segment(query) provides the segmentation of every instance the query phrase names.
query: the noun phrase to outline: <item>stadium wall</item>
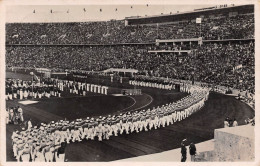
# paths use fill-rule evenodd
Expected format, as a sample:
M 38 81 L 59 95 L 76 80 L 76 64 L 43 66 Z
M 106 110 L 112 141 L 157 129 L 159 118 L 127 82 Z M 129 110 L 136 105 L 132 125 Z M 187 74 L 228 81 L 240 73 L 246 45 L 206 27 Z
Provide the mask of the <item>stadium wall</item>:
M 254 126 L 248 125 L 242 125 L 244 126 L 231 127 L 227 128 L 215 129 L 214 134 L 214 150 L 201 152 L 198 154 L 197 158 L 203 159 L 205 161 L 214 161 L 221 162 L 225 161 L 229 162 L 248 161 L 254 161 L 255 157 L 255 141 Z

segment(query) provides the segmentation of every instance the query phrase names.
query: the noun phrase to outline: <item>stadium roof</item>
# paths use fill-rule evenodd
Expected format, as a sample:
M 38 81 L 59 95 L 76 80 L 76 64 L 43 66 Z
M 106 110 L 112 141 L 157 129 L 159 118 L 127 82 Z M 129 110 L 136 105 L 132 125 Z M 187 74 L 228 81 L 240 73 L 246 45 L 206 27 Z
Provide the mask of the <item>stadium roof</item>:
M 144 17 L 127 17 L 126 20 L 128 21 L 128 25 L 147 24 L 151 24 L 167 22 L 181 21 L 185 19 L 186 18 L 193 18 L 199 17 L 202 15 L 218 14 L 222 14 L 230 12 L 237 12 L 242 13 L 254 12 L 254 5 L 252 4 L 248 4 L 246 5 L 241 5 L 235 6 L 237 5 L 232 5 L 225 7 L 220 7 L 216 6 L 205 8 L 201 10 L 195 9 L 195 11 L 181 12 L 173 14 L 156 15 Z
M 199 9 L 195 9 L 192 11 L 187 11 L 175 13 L 169 14 L 157 15 L 145 16 L 135 17 L 137 16 L 130 17 L 126 17 L 126 19 L 138 19 L 147 18 L 160 17 L 174 15 L 181 15 L 185 14 L 196 13 L 208 11 L 217 10 L 223 10 L 231 8 L 238 8 L 248 6 L 254 6 L 252 5 L 233 5 L 235 4 L 225 7 L 218 7 L 217 5 L 215 6 L 204 8 Z

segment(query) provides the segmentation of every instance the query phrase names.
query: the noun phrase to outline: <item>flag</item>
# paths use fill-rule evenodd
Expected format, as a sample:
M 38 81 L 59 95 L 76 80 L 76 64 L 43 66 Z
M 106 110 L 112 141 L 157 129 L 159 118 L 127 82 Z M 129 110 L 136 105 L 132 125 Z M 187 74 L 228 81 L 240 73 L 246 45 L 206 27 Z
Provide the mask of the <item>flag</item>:
M 201 18 L 196 18 L 196 23 L 199 23 L 200 24 L 202 20 Z

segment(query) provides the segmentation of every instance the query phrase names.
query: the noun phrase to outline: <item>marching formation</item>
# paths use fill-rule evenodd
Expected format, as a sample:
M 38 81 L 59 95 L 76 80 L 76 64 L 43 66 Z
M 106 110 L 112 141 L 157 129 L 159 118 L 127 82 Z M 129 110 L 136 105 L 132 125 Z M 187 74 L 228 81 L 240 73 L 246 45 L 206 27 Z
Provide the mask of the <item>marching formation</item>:
M 176 88 L 173 87 L 175 87 L 173 83 L 169 83 L 156 81 L 152 82 L 143 80 L 129 80 L 129 84 L 132 85 L 147 87 L 151 87 L 161 89 L 171 90 Z
M 63 85 L 68 87 L 70 89 L 70 93 L 77 94 L 85 96 L 87 91 L 88 92 L 97 93 L 107 95 L 108 93 L 108 89 L 110 89 L 106 86 L 103 86 L 99 85 L 86 83 L 78 81 L 70 81 L 66 80 L 65 82 L 63 81 L 61 81 L 61 85 L 63 82 Z
M 85 83 L 81 82 L 65 80 L 61 80 L 50 78 L 52 79 L 45 79 L 38 81 L 25 81 L 17 79 L 10 79 L 6 80 L 6 100 L 10 100 L 17 99 L 21 100 L 31 98 L 39 98 L 39 99 L 44 97 L 49 98 L 53 96 L 57 97 L 61 97 L 61 93 L 65 88 L 69 89 L 69 92 L 74 94 L 86 96 L 86 92 L 90 92 L 103 94 L 107 95 L 109 87 L 105 86 L 98 85 Z
M 17 160 L 17 161 L 30 162 L 28 161 L 36 162 L 41 161 L 43 162 L 64 161 L 65 151 L 66 144 L 77 141 L 80 142 L 85 139 L 88 140 L 95 140 L 96 137 L 100 141 L 104 140 L 109 140 L 111 136 L 117 136 L 124 133 L 129 134 L 134 132 L 138 133 L 142 131 L 146 131 L 159 128 L 164 127 L 186 118 L 203 107 L 205 102 L 208 98 L 209 90 L 201 87 L 193 86 L 189 95 L 174 103 L 170 103 L 156 108 L 133 112 L 129 112 L 118 115 L 95 118 L 77 119 L 71 122 L 65 120 L 61 120 L 57 122 L 52 121 L 48 124 L 41 123 L 40 126 L 28 127 L 28 129 L 23 128 L 22 131 L 14 131 L 12 135 L 13 149 L 13 153 Z
M 174 82 L 172 81 L 168 82 L 164 81 L 158 81 L 142 80 L 129 80 L 129 84 L 132 85 L 140 86 L 145 87 L 150 87 L 154 88 L 163 89 L 169 90 L 176 89 L 177 84 L 172 83 Z M 181 92 L 185 92 L 190 93 L 194 90 L 194 86 L 190 85 L 192 84 L 184 83 L 181 83 L 177 85 L 180 85 L 180 87 L 179 87 Z
M 41 98 L 45 97 L 49 98 L 52 96 L 56 96 L 61 97 L 61 91 L 63 91 L 63 88 L 62 88 L 55 83 L 56 82 L 50 79 L 47 79 L 39 81 L 27 81 L 16 79 L 9 79 L 7 80 L 6 81 L 6 100 L 10 100 L 17 99 L 21 100 L 31 98 Z

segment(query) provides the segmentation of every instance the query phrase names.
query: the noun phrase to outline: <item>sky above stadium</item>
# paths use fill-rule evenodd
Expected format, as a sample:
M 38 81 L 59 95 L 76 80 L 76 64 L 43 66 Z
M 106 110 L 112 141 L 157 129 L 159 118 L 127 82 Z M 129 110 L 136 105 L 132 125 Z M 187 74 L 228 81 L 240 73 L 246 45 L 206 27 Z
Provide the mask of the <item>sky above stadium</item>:
M 141 4 L 134 5 L 128 4 L 126 5 L 17 5 L 7 6 L 6 11 L 6 22 L 71 22 L 94 21 L 102 21 L 114 19 L 120 20 L 126 17 L 135 16 L 148 16 L 166 14 L 173 14 L 177 13 L 177 11 L 181 12 L 192 11 L 195 9 L 208 7 L 215 6 L 213 5 L 171 5 L 167 4 L 163 5 L 151 4 Z

